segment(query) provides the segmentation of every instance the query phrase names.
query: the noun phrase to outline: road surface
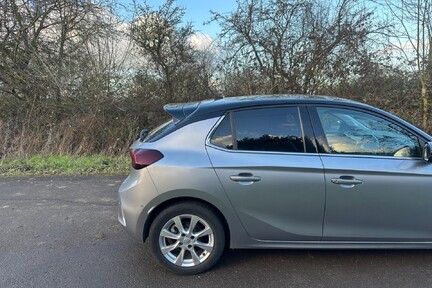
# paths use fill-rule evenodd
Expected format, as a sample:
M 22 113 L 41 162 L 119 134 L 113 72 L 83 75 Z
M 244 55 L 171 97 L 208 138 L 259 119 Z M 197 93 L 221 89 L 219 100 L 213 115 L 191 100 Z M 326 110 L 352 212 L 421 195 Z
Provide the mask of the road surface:
M 116 190 L 125 176 L 103 177 L 45 177 L 23 178 L 0 178 L 0 287 L 147 287 L 237 287 L 393 287 L 432 287 L 432 250 L 380 250 L 317 251 L 313 250 L 243 250 L 227 251 L 217 266 L 207 273 L 191 276 L 178 276 L 164 270 L 152 259 L 148 245 L 137 242 L 128 236 L 117 221 L 117 211 Z

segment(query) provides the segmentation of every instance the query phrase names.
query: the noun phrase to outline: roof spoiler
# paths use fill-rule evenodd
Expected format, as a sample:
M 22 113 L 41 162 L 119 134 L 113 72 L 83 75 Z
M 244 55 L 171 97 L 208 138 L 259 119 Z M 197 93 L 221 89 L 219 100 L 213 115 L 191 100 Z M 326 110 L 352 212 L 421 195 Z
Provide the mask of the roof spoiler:
M 191 103 L 169 104 L 165 105 L 163 109 L 169 114 L 173 117 L 173 121 L 176 123 L 184 119 L 193 113 L 198 107 L 200 103 L 201 102 L 194 102 L 192 103 Z

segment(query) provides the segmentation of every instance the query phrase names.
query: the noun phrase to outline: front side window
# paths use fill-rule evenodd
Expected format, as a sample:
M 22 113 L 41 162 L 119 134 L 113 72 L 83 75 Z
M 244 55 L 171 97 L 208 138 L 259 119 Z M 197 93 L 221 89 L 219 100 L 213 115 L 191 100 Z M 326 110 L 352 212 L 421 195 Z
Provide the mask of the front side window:
M 318 107 L 317 110 L 330 150 L 331 154 L 346 154 L 369 155 L 383 156 L 406 157 L 420 157 L 420 147 L 418 138 L 414 134 L 394 123 L 381 118 L 374 115 L 354 110 L 330 107 Z
M 211 143 L 220 147 L 229 149 L 251 151 L 297 152 L 303 152 L 305 151 L 303 134 L 298 109 L 297 107 L 277 107 L 275 108 L 265 108 L 237 111 L 227 114 L 212 136 Z M 233 134 L 231 129 L 235 129 Z

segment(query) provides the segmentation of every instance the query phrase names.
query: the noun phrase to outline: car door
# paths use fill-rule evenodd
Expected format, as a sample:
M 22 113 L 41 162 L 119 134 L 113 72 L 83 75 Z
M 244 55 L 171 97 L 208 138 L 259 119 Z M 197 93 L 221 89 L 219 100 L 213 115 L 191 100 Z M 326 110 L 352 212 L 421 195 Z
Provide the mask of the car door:
M 312 130 L 310 122 L 305 121 L 306 107 L 286 106 L 282 107 L 257 108 L 230 112 L 226 114 L 212 134 L 208 142 L 207 151 L 219 179 L 232 204 L 249 235 L 255 239 L 284 241 L 293 240 L 320 240 L 322 235 L 322 225 L 324 209 L 324 180 L 322 163 L 316 152 L 316 148 L 311 140 Z
M 432 174 L 431 166 L 421 159 L 420 138 L 402 124 L 375 113 L 349 108 L 322 106 L 311 109 L 315 131 L 320 141 L 321 158 L 325 169 L 326 193 L 326 203 L 323 232 L 323 240 L 368 241 L 432 241 Z

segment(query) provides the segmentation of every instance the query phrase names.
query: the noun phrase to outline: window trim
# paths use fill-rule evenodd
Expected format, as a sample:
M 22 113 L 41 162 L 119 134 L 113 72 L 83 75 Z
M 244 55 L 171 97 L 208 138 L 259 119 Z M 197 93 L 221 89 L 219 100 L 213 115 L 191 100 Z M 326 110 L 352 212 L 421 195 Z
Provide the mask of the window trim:
M 230 122 L 231 136 L 232 146 L 234 148 L 230 150 L 238 150 L 238 144 L 237 142 L 235 125 L 233 115 L 233 111 L 229 111 L 227 117 L 230 117 Z
M 315 137 L 313 133 L 313 128 L 310 119 L 306 104 L 286 104 L 280 105 L 269 105 L 248 107 L 244 107 L 236 109 L 232 109 L 225 112 L 215 124 L 207 135 L 205 144 L 210 147 L 227 152 L 234 153 L 246 153 L 269 154 L 301 155 L 315 155 L 316 157 L 317 151 Z M 277 108 L 284 108 L 287 107 L 293 107 L 297 109 L 298 116 L 300 124 L 300 128 L 302 132 L 302 136 L 304 151 L 302 152 L 272 151 L 243 150 L 238 150 L 235 131 L 235 127 L 233 113 L 240 111 Z M 231 137 L 233 149 L 224 148 L 211 143 L 211 139 L 215 131 L 226 117 L 230 117 Z M 310 138 L 312 146 L 306 144 L 306 138 Z
M 385 120 L 394 124 L 415 135 L 418 139 L 420 150 L 427 140 L 421 135 L 409 127 L 398 121 L 384 114 L 375 111 L 351 106 L 345 105 L 319 104 L 308 104 L 308 109 L 311 120 L 312 125 L 318 150 L 318 154 L 322 156 L 341 157 L 359 158 L 392 159 L 400 160 L 404 159 L 415 160 L 422 159 L 421 155 L 418 157 L 401 157 L 378 155 L 372 155 L 350 154 L 349 153 L 343 154 L 332 154 L 320 119 L 317 110 L 318 107 L 328 107 L 340 109 L 344 109 L 356 111 L 371 115 Z

